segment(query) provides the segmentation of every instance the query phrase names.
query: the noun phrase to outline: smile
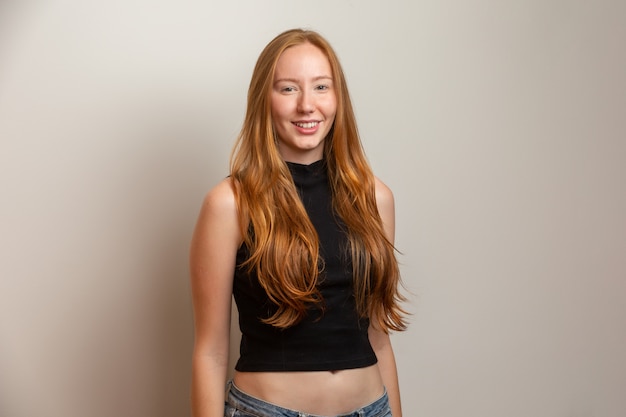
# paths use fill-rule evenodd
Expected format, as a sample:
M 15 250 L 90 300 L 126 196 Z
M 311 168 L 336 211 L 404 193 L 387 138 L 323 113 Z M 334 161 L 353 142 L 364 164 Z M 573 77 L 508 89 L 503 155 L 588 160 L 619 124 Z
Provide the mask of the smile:
M 315 127 L 320 123 L 316 121 L 312 122 L 294 122 L 295 125 L 301 128 L 308 129 L 310 129 Z

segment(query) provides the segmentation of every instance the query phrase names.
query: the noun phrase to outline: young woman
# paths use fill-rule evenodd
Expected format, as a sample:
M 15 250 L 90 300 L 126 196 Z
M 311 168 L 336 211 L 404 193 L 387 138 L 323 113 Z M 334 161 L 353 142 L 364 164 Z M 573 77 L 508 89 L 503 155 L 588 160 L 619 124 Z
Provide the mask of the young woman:
M 191 272 L 196 335 L 193 356 L 192 404 L 195 417 L 236 416 L 401 416 L 400 396 L 394 356 L 388 332 L 406 329 L 398 286 L 400 278 L 394 252 L 394 203 L 391 191 L 373 175 L 362 150 L 343 72 L 332 48 L 318 33 L 298 29 L 284 32 L 269 43 L 259 57 L 250 83 L 246 117 L 231 160 L 231 175 L 206 194 L 191 246 Z M 225 395 L 232 295 L 237 303 L 242 340 L 234 376 Z

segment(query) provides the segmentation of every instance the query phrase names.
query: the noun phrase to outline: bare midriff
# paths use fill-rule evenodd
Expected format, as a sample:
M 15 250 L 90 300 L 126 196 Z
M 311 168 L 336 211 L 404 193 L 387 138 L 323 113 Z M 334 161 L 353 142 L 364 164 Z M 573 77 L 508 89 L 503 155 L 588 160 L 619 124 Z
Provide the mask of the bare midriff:
M 333 371 L 279 372 L 236 372 L 233 381 L 236 387 L 247 394 L 267 402 L 289 409 L 322 416 L 330 416 L 348 413 L 354 411 L 379 399 L 384 394 L 384 388 L 377 364 L 363 368 Z

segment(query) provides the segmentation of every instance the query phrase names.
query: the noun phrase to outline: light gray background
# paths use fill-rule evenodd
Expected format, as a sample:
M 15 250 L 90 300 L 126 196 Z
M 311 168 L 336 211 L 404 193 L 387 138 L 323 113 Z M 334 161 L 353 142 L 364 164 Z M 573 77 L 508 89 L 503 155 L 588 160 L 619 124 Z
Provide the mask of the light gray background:
M 46 0 L 2 1 L 0 10 L 0 415 L 4 417 L 188 416 L 192 323 L 187 261 L 188 243 L 203 194 L 227 174 L 228 157 L 243 117 L 246 91 L 254 62 L 265 43 L 284 29 L 301 26 L 317 29 L 334 44 L 347 73 L 365 149 L 376 172 L 395 192 L 397 207 L 397 244 L 413 313 L 410 330 L 394 337 L 406 416 L 623 417 L 626 413 L 626 47 L 626 3 L 622 1 L 493 0 L 441 1 L 302 1 Z

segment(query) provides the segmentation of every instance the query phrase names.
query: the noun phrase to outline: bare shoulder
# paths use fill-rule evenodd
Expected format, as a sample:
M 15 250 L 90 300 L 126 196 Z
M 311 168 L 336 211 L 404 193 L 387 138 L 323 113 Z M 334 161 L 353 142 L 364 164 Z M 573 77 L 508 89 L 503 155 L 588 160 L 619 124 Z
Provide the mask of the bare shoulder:
M 379 178 L 375 177 L 375 187 L 376 201 L 379 209 L 393 209 L 394 205 L 394 198 L 392 190 L 385 184 Z
M 220 182 L 215 186 L 205 195 L 200 215 L 199 221 L 208 220 L 218 221 L 222 223 L 231 224 L 238 223 L 238 213 L 233 182 L 229 177 Z
M 394 197 L 390 188 L 379 179 L 375 177 L 375 184 L 376 202 L 379 214 L 381 218 L 385 232 L 389 240 L 393 243 L 395 234 L 395 212 Z
M 206 195 L 204 199 L 203 206 L 208 206 L 207 208 L 220 211 L 225 211 L 225 214 L 229 214 L 227 213 L 233 211 L 236 216 L 236 203 L 234 190 L 232 181 L 230 178 L 226 178 L 213 187 Z
M 219 236 L 222 242 L 237 245 L 241 239 L 241 234 L 239 228 L 238 213 L 236 200 L 232 182 L 230 178 L 226 178 L 219 183 L 214 187 L 205 195 L 196 226 L 194 243 L 200 243 L 208 238 Z

